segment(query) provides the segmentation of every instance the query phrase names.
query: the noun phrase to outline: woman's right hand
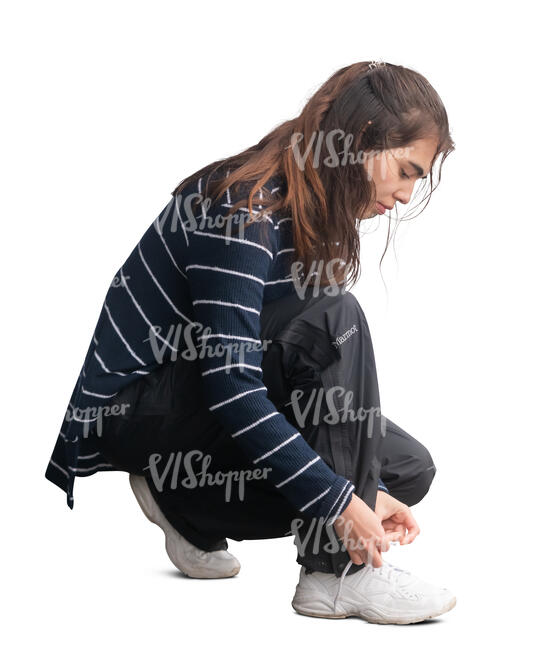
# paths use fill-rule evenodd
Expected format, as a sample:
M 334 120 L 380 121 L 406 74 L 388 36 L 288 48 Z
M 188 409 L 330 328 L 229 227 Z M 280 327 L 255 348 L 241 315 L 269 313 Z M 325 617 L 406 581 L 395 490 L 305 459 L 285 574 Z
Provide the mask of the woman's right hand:
M 377 568 L 383 565 L 381 553 L 389 550 L 390 542 L 400 540 L 401 532 L 390 532 L 386 533 L 379 518 L 371 508 L 357 495 L 353 494 L 349 505 L 335 521 L 333 525 L 336 533 L 344 545 L 353 563 L 357 565 L 368 562 Z

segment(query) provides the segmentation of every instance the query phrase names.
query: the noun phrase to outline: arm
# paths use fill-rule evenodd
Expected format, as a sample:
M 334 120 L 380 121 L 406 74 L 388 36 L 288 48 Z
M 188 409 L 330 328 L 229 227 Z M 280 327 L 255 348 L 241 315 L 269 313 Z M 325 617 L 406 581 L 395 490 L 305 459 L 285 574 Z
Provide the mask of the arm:
M 216 344 L 231 345 L 226 356 L 199 355 L 198 360 L 207 405 L 216 415 L 255 466 L 272 468 L 267 477 L 298 511 L 309 517 L 323 517 L 326 523 L 332 523 L 350 503 L 355 486 L 344 477 L 337 475 L 309 445 L 303 437 L 274 406 L 267 396 L 267 390 L 262 380 L 261 364 L 263 353 L 260 341 L 260 313 L 263 302 L 264 289 L 276 249 L 273 222 L 261 221 L 247 227 L 240 235 L 226 235 L 223 229 L 207 227 L 190 232 L 188 245 L 185 250 L 186 271 L 196 322 L 200 324 L 193 338 L 205 343 L 216 353 Z M 261 240 L 262 230 L 268 230 L 269 238 Z M 207 213 L 208 217 L 219 209 L 214 207 Z

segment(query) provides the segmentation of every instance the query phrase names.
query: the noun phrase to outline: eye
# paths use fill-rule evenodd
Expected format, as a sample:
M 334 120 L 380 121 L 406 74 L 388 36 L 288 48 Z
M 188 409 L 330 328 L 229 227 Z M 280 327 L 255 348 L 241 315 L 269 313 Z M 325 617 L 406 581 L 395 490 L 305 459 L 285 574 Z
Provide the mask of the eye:
M 403 171 L 405 170 L 401 168 L 401 177 L 409 179 L 409 176 Z

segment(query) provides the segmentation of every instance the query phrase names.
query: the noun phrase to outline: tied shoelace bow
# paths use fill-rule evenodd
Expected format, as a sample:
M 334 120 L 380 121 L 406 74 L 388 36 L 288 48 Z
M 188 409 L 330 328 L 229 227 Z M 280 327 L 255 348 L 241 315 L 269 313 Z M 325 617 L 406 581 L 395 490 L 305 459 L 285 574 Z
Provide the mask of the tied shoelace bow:
M 365 568 L 370 568 L 372 571 L 384 576 L 389 580 L 398 579 L 401 577 L 410 576 L 411 572 L 400 568 L 387 562 L 383 562 L 383 566 L 376 568 L 371 565 L 365 564 Z M 349 569 L 353 563 L 350 559 L 341 575 L 338 592 L 334 600 L 334 607 L 336 612 L 336 605 L 341 593 L 343 581 Z

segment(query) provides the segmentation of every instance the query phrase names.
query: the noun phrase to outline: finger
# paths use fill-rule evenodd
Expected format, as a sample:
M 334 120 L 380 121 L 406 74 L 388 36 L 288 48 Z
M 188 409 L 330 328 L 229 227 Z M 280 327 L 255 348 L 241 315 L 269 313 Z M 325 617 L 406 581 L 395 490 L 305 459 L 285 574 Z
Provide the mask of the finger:
M 383 562 L 374 540 L 371 540 L 367 546 L 367 550 L 368 560 L 369 564 L 376 568 L 382 567 Z
M 364 556 L 359 552 L 355 551 L 351 551 L 349 554 L 351 560 L 352 560 L 353 564 L 360 565 L 364 563 L 365 561 Z
M 406 537 L 407 533 L 407 528 L 403 524 L 399 524 L 398 527 L 401 533 L 401 538 L 402 538 Z
M 392 542 L 399 541 L 404 535 L 403 531 L 392 531 L 386 533 L 385 538 L 390 542 Z
M 385 531 L 389 533 L 394 532 L 399 532 L 402 536 L 406 536 L 407 531 L 405 526 L 402 522 L 398 522 L 390 518 L 382 522 L 382 525 Z
M 397 541 L 401 544 L 403 544 L 408 532 L 406 526 L 402 525 L 403 524 L 399 524 L 395 527 L 395 531 L 398 532 L 398 537 Z
M 415 528 L 417 529 L 413 531 L 409 531 L 409 532 L 406 538 L 406 543 L 409 544 L 413 542 L 420 532 L 419 526 Z
M 408 528 L 408 534 L 406 535 L 402 544 L 411 544 L 420 532 L 420 529 L 415 520 L 413 526 Z
M 389 551 L 391 542 L 396 541 L 400 538 L 400 533 L 394 532 L 387 532 L 384 536 L 377 541 L 377 546 L 381 553 Z

